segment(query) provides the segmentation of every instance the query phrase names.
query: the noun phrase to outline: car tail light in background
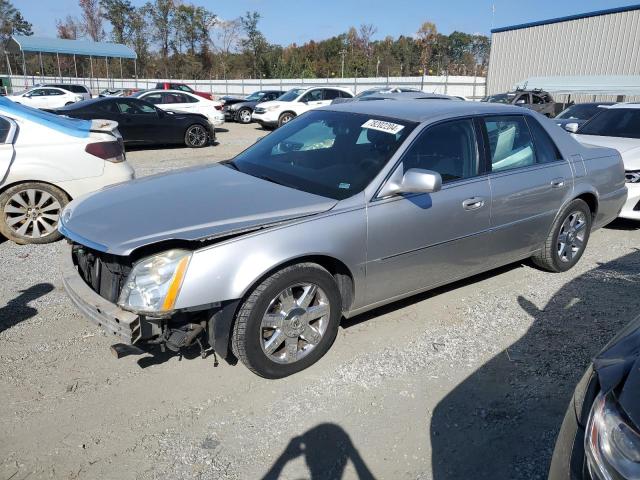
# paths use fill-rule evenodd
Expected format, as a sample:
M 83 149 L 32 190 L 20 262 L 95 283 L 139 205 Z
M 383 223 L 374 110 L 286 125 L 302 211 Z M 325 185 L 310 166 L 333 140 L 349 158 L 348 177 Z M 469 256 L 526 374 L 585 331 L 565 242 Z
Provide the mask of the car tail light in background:
M 100 142 L 90 143 L 85 147 L 85 151 L 90 154 L 107 161 L 115 163 L 122 162 L 125 160 L 124 148 L 121 142 L 117 141 L 108 141 L 106 142 Z

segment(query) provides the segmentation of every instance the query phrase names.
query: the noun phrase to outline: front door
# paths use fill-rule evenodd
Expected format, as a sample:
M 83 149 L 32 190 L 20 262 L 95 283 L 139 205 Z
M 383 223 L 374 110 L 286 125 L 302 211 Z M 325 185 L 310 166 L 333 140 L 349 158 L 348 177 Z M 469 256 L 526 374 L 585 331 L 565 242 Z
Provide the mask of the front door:
M 490 227 L 490 207 L 491 195 L 488 178 L 483 172 L 477 130 L 472 119 L 458 119 L 428 127 L 417 137 L 404 155 L 399 166 L 405 173 L 410 167 L 436 171 L 442 176 L 443 186 L 440 191 L 428 194 L 407 194 L 372 200 L 367 207 L 368 225 L 367 264 L 367 299 L 369 304 L 438 285 L 484 270 L 486 242 Z
M 541 246 L 547 236 L 556 215 L 572 190 L 573 176 L 571 168 L 542 126 L 531 115 L 486 116 L 482 122 L 486 131 L 491 163 L 490 181 L 492 192 L 492 238 L 490 255 L 496 263 L 505 263 L 522 257 Z

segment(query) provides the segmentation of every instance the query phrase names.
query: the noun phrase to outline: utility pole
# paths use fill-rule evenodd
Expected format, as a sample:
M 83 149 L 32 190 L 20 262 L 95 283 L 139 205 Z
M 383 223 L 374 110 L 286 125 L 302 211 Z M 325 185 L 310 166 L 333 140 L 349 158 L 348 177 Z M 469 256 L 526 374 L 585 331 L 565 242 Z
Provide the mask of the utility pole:
M 339 53 L 341 56 L 341 77 L 344 78 L 344 72 L 345 60 L 345 56 L 347 53 L 348 52 L 344 49 L 342 49 Z
M 376 69 L 376 77 L 380 76 L 379 75 L 379 72 L 380 60 L 378 56 L 377 60 Z

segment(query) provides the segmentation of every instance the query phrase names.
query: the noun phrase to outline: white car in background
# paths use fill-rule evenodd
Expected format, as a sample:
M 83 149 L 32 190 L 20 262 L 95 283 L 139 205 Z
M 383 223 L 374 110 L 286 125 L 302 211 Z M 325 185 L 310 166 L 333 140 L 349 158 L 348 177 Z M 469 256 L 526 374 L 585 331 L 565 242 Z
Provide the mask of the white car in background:
M 15 102 L 36 108 L 42 109 L 59 108 L 83 100 L 83 96 L 57 87 L 35 87 L 20 93 L 6 96 L 9 99 Z
M 339 87 L 310 87 L 306 88 L 293 88 L 281 96 L 276 100 L 262 103 L 253 110 L 252 119 L 264 127 L 278 127 L 288 122 L 297 116 L 307 111 L 327 105 L 331 104 L 333 100 L 340 98 L 353 98 L 354 96 L 350 90 Z
M 62 209 L 70 200 L 112 184 L 123 182 L 134 178 L 134 171 L 126 161 L 122 139 L 117 129 L 117 122 L 105 120 L 81 120 L 64 117 L 30 108 L 0 97 L 0 235 L 20 244 L 46 243 L 59 239 L 60 235 L 57 229 Z
M 569 124 L 564 127 L 568 130 L 578 131 L 574 135 L 577 140 L 586 145 L 600 146 L 613 148 L 619 151 L 624 163 L 628 194 L 627 201 L 623 207 L 619 217 L 629 219 L 640 220 L 640 104 L 626 103 L 620 103 L 605 108 L 598 114 L 577 129 L 577 125 Z
M 222 102 L 207 99 L 197 95 L 188 92 L 175 90 L 148 90 L 133 94 L 132 96 L 146 101 L 166 111 L 174 111 L 192 113 L 198 113 L 206 116 L 210 123 L 215 127 L 220 126 L 224 123 L 225 119 Z

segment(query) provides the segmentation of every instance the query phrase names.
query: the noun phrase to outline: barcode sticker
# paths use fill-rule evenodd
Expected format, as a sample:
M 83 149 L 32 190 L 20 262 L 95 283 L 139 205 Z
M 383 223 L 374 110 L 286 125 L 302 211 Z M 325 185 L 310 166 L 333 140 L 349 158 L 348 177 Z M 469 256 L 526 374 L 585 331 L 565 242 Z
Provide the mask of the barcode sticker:
M 394 135 L 401 131 L 405 126 L 398 124 L 374 119 L 370 119 L 360 127 L 364 128 L 376 130 L 386 132 Z

